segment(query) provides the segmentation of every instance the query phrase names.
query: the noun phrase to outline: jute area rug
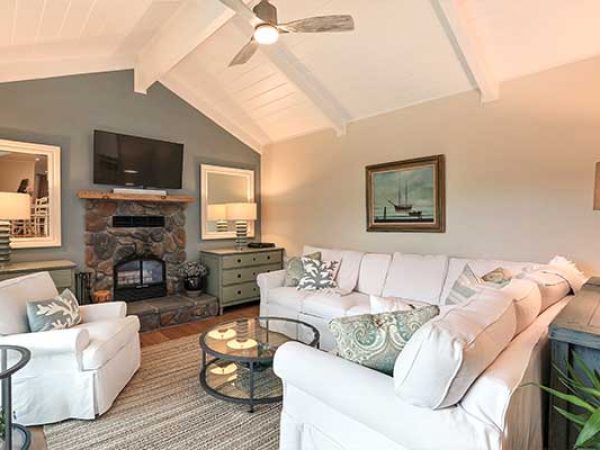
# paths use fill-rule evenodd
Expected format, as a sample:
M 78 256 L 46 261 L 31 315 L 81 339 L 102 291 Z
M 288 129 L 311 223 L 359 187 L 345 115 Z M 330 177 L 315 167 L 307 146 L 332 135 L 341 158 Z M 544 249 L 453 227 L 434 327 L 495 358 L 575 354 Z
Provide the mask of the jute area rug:
M 95 421 L 68 421 L 44 427 L 49 450 L 152 450 L 156 449 L 191 450 L 195 449 L 220 450 L 277 450 L 278 444 L 280 405 L 259 406 L 251 415 L 245 406 L 220 401 L 206 394 L 200 386 L 198 376 L 200 357 L 197 335 L 143 348 L 141 368 L 108 412 Z

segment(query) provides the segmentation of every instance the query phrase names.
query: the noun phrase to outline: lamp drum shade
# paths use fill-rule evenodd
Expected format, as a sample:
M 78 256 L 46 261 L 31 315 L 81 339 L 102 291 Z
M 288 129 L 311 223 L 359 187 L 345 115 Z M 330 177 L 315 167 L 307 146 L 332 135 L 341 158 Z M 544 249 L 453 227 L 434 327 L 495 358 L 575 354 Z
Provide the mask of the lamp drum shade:
M 211 221 L 215 221 L 224 220 L 227 218 L 227 213 L 226 204 L 209 204 L 207 207 L 207 220 Z
M 245 220 L 257 220 L 257 207 L 256 203 L 229 203 L 226 208 L 227 212 L 227 219 L 230 220 L 242 221 Z
M 23 193 L 0 192 L 0 220 L 23 220 L 30 219 L 31 213 L 31 198 L 29 194 Z

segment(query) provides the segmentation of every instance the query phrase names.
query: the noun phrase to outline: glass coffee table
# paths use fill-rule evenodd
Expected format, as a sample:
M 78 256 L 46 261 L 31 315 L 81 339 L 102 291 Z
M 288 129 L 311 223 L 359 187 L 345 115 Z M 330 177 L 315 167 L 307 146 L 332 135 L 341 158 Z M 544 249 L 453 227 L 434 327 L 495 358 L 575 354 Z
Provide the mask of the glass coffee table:
M 259 317 L 250 319 L 240 319 L 219 325 L 200 336 L 200 346 L 202 350 L 202 363 L 200 373 L 200 384 L 207 393 L 221 400 L 248 405 L 251 413 L 256 405 L 279 402 L 282 398 L 282 382 L 274 373 L 272 366 L 275 353 L 280 346 L 289 341 L 297 341 L 318 349 L 320 337 L 318 330 L 311 325 L 294 319 L 271 317 Z

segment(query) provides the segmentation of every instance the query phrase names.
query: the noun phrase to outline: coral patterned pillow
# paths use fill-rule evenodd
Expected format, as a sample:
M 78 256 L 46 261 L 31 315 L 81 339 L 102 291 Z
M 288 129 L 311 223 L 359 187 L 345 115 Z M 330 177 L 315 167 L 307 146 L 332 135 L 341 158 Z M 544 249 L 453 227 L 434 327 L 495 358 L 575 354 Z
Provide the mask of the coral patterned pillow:
M 65 289 L 60 295 L 50 299 L 38 301 L 29 301 L 27 304 L 27 313 L 30 331 L 37 332 L 69 328 L 81 323 L 81 316 L 78 302 L 74 294 L 69 289 Z
M 298 284 L 297 289 L 300 290 L 320 290 L 338 287 L 334 279 L 335 273 L 335 269 L 337 265 L 337 261 L 324 261 L 303 257 L 302 260 L 304 272 Z

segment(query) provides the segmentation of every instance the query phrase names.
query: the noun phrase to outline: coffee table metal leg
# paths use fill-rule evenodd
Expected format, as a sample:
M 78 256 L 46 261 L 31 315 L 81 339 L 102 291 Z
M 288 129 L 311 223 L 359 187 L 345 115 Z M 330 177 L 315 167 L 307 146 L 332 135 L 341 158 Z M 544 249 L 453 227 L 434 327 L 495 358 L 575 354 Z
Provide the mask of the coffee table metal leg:
M 254 392 L 255 388 L 254 384 L 255 382 L 254 377 L 255 371 L 254 362 L 250 362 L 249 364 L 250 372 L 250 390 L 249 397 L 250 401 L 249 412 L 252 413 L 254 412 Z
M 12 401 L 11 396 L 11 377 L 9 376 L 6 378 L 1 380 L 2 406 L 2 414 L 3 414 L 5 434 L 4 439 L 4 448 L 8 449 L 12 449 L 12 429 L 13 431 L 11 405 Z M 2 350 L 1 359 L 1 365 L 0 370 L 5 371 L 8 366 L 8 354 L 7 350 Z

